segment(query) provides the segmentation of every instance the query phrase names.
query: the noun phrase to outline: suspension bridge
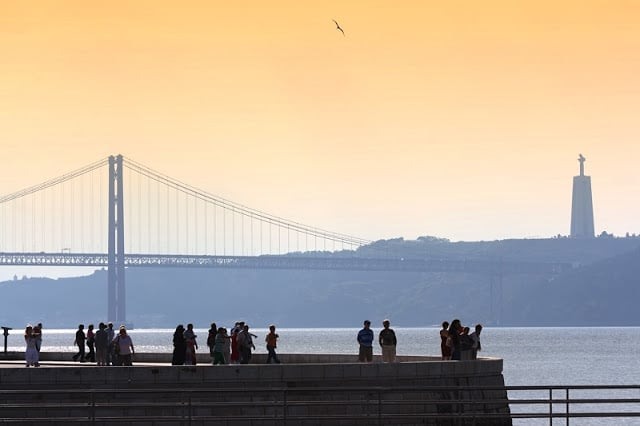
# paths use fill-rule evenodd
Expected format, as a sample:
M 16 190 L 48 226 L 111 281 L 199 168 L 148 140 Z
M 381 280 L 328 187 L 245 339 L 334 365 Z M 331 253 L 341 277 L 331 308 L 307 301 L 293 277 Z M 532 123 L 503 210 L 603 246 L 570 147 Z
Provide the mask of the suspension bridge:
M 119 155 L 109 157 L 40 184 L 0 197 L 0 265 L 45 266 L 79 266 L 106 267 L 108 271 L 107 318 L 115 323 L 126 323 L 125 269 L 131 267 L 196 267 L 277 269 L 312 269 L 427 272 L 464 272 L 502 275 L 506 273 L 534 273 L 557 274 L 568 266 L 561 264 L 427 259 L 405 259 L 382 255 L 375 257 L 359 255 L 357 249 L 372 241 L 302 224 L 216 196 L 154 170 L 131 159 Z

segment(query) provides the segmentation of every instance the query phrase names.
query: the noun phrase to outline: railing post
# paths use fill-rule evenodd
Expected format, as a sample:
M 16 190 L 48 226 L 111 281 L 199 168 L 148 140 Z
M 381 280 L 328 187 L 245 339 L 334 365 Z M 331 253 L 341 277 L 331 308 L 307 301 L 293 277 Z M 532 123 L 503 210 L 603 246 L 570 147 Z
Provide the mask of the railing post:
M 565 394 L 566 400 L 566 425 L 568 426 L 569 424 L 569 390 L 568 386 L 565 390 L 566 392 L 566 396 Z
M 553 426 L 553 388 L 549 388 L 549 418 L 550 422 L 549 425 L 552 426 Z
M 6 355 L 7 351 L 7 339 L 9 335 L 9 330 L 13 329 L 12 328 L 3 326 L 4 327 L 0 327 L 3 329 L 4 341 L 4 352 Z

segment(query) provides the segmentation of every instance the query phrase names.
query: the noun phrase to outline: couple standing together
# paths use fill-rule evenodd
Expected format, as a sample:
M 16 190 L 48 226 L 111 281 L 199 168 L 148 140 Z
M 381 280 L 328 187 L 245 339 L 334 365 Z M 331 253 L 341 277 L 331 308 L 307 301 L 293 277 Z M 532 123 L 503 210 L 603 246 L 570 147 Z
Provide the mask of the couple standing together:
M 390 328 L 390 321 L 386 318 L 383 322 L 383 329 L 379 332 L 378 341 L 381 347 L 382 353 L 382 361 L 384 362 L 391 363 L 396 361 L 396 351 L 397 339 L 394 330 Z M 373 346 L 374 334 L 370 327 L 371 323 L 369 320 L 364 320 L 364 328 L 359 331 L 357 336 L 357 340 L 360 345 L 358 358 L 360 362 L 373 362 Z

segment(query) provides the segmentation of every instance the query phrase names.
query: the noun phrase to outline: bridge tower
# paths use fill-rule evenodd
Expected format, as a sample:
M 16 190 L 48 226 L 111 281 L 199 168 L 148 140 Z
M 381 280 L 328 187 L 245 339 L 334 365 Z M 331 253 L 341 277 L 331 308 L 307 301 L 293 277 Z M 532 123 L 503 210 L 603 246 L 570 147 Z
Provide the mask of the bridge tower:
M 108 320 L 114 323 L 116 327 L 126 322 L 124 248 L 124 212 L 123 203 L 124 199 L 123 192 L 123 156 L 109 156 L 109 184 L 108 219 Z
M 584 162 L 587 160 L 580 154 L 578 160 L 580 164 L 580 175 L 573 178 L 572 206 L 571 217 L 571 231 L 570 236 L 573 238 L 592 238 L 595 236 L 591 184 L 590 176 L 584 176 Z

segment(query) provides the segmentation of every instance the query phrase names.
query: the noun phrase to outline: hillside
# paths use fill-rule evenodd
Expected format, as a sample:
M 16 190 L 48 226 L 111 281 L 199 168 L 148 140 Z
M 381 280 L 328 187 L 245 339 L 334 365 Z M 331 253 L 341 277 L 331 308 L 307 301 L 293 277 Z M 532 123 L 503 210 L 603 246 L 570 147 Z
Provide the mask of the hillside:
M 480 322 L 519 326 L 602 325 L 640 325 L 640 313 L 634 305 L 638 298 L 638 278 L 640 271 L 640 240 L 636 238 L 599 238 L 591 240 L 558 239 L 452 243 L 445 240 L 425 237 L 415 241 L 393 240 L 376 242 L 357 251 L 357 256 L 425 257 L 535 261 L 562 261 L 576 265 L 575 269 L 554 277 L 529 275 L 505 276 L 502 282 L 503 302 L 500 308 L 495 291 L 497 282 L 489 276 L 457 273 L 392 273 L 327 271 L 231 270 L 161 268 L 157 269 L 132 268 L 127 271 L 127 319 L 138 327 L 173 327 L 178 323 L 193 322 L 198 327 L 207 327 L 212 320 L 228 325 L 240 318 L 260 327 L 273 322 L 284 327 L 310 327 L 359 326 L 365 317 L 377 322 L 388 316 L 398 326 L 421 326 L 437 324 L 443 320 L 459 316 L 466 323 Z M 106 317 L 106 271 L 97 271 L 90 276 L 64 279 L 28 278 L 0 283 L 0 300 L 4 301 L 0 315 L 0 325 L 19 327 L 29 322 L 43 322 L 49 327 L 73 327 L 78 323 L 98 322 Z M 332 256 L 354 255 L 343 251 Z

